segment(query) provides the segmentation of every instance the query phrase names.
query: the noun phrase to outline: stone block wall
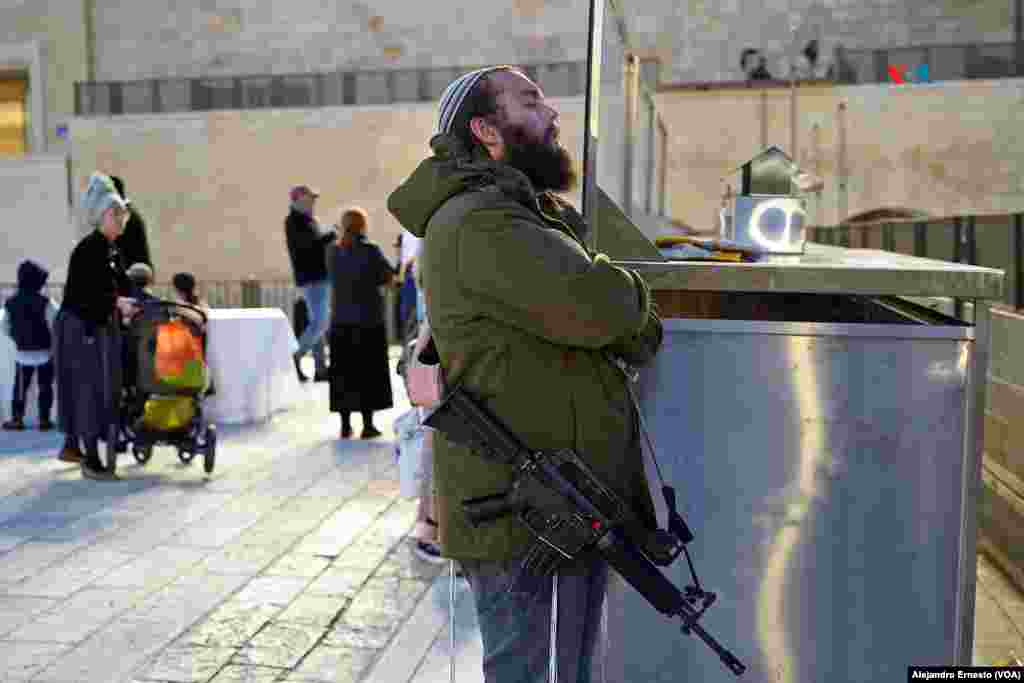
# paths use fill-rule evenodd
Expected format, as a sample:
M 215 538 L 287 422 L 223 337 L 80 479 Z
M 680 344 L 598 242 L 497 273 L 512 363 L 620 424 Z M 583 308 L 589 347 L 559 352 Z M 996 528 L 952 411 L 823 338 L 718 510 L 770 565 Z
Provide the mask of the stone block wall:
M 585 59 L 589 0 L 494 0 L 484 3 L 445 2 L 411 3 L 401 0 L 321 2 L 317 0 L 291 0 L 287 2 L 190 0 L 131 3 L 95 0 L 97 79 L 122 80 L 156 77 L 321 71 L 348 68 L 403 68 L 507 62 L 538 62 Z M 622 0 L 636 47 L 643 55 L 661 57 L 663 81 L 729 80 L 741 77 L 738 55 L 745 46 L 764 49 L 772 74 L 786 74 L 790 57 L 811 39 L 819 39 L 822 57 L 828 57 L 839 42 L 850 48 L 892 47 L 901 45 L 1011 40 L 1013 22 L 1011 2 L 990 0 L 873 0 L 865 3 L 852 0 L 774 0 L 754 6 L 735 0 L 712 2 L 705 0 Z M 799 30 L 791 32 L 790 16 L 799 17 Z
M 79 119 L 72 124 L 72 176 L 76 201 L 90 173 L 97 168 L 123 177 L 129 194 L 147 221 L 158 280 L 166 279 L 177 270 L 192 270 L 202 280 L 238 280 L 251 277 L 262 280 L 288 280 L 292 276 L 282 233 L 290 186 L 303 183 L 318 187 L 322 194 L 317 210 L 321 223 L 334 224 L 345 205 L 358 204 L 369 210 L 371 239 L 393 260 L 393 244 L 401 228 L 386 209 L 387 196 L 430 154 L 428 143 L 435 125 L 436 103 L 412 105 L 217 112 Z M 579 97 L 553 100 L 562 115 L 562 141 L 578 160 L 582 157 L 583 100 Z

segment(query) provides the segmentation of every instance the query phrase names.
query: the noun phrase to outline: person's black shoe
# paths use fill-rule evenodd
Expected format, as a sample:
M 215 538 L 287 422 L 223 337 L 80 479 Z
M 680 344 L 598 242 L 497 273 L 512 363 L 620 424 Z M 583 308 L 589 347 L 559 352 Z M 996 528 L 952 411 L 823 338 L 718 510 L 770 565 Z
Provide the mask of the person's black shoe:
M 361 439 L 368 439 L 378 437 L 383 434 L 372 425 L 363 428 L 361 435 Z
M 39 421 L 38 427 L 39 431 L 52 431 L 55 427 L 54 423 L 48 419 L 44 419 Z
M 342 426 L 340 434 L 342 439 L 346 439 L 351 437 L 353 432 L 351 426 Z
M 82 460 L 80 465 L 83 476 L 90 479 L 105 481 L 112 481 L 117 479 L 116 475 L 105 468 L 99 459 L 87 456 Z
M 304 383 L 309 381 L 309 378 L 303 372 L 301 368 L 301 360 L 299 356 L 294 356 L 293 358 L 296 371 L 298 379 L 300 383 Z
M 12 419 L 2 424 L 2 429 L 10 431 L 21 431 L 26 428 L 22 418 L 12 418 Z

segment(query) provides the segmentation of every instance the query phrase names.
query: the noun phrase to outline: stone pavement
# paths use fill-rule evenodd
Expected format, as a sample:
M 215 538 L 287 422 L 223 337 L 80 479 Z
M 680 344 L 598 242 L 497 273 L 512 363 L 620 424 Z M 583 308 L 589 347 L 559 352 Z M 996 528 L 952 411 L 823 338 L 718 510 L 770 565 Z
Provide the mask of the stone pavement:
M 449 681 L 448 574 L 412 558 L 404 539 L 414 520 L 415 505 L 399 497 L 390 423 L 406 407 L 399 380 L 393 378 L 397 408 L 379 414 L 381 441 L 337 441 L 338 419 L 327 412 L 326 385 L 305 385 L 305 403 L 259 426 L 221 429 L 216 472 L 205 477 L 200 463 L 181 465 L 172 449 L 160 446 L 145 467 L 122 455 L 119 483 L 82 480 L 77 468 L 56 461 L 59 435 L 0 433 L 0 682 L 75 683 L 316 683 L 353 681 L 429 683 Z M 1024 653 L 1024 598 L 983 558 L 979 559 L 976 660 L 986 664 Z M 466 584 L 456 581 L 455 651 L 458 683 L 479 683 L 480 641 Z

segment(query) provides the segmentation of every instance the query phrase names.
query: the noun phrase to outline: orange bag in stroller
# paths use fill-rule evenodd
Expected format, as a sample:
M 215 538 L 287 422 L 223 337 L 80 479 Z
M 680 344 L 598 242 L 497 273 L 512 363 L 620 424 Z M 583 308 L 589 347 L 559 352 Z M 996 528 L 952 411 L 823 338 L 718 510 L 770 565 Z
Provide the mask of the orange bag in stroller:
M 181 319 L 174 319 L 157 325 L 155 330 L 154 379 L 159 384 L 177 391 L 200 392 L 206 388 L 207 374 L 203 353 L 202 340 Z

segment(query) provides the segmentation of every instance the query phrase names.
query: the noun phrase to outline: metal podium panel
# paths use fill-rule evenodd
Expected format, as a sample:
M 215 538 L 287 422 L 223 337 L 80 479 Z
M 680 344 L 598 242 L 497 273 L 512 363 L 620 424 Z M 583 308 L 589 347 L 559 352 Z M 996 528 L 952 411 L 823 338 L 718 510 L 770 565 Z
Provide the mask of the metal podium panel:
M 954 326 L 824 324 L 705 320 L 669 320 L 662 351 L 642 375 L 638 395 L 667 480 L 677 488 L 681 511 L 697 537 L 690 547 L 703 586 L 719 595 L 701 623 L 749 667 L 742 680 L 752 683 L 904 680 L 907 665 L 953 663 L 957 644 L 956 618 L 974 610 L 958 610 L 964 475 L 966 412 L 973 330 Z M 719 682 L 737 680 L 705 646 L 654 611 L 632 589 L 617 581 L 609 591 L 608 624 L 600 676 L 603 680 L 645 683 L 688 681 Z M 680 589 L 690 580 L 684 559 L 667 570 Z M 658 484 L 648 460 L 652 487 Z

